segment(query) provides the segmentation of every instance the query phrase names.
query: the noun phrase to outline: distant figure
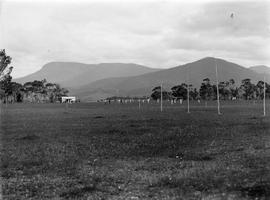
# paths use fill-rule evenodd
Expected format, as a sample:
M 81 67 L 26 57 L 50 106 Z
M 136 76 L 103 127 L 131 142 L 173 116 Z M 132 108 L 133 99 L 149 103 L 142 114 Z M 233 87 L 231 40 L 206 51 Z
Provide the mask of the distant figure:
M 148 105 L 150 102 L 150 98 L 147 99 Z
M 184 100 L 180 99 L 180 103 L 182 106 L 183 101 Z
M 230 17 L 233 19 L 234 17 L 234 13 L 231 13 Z
M 200 99 L 198 99 L 198 103 L 200 104 Z

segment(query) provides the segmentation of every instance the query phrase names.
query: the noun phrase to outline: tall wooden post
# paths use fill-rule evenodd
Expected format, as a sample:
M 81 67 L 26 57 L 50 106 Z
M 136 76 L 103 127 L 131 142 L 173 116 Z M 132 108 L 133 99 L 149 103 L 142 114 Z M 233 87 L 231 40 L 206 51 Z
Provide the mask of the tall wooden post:
M 218 115 L 221 115 L 220 108 L 219 92 L 219 87 L 218 74 L 218 70 L 216 58 L 214 58 L 215 60 L 216 75 L 216 80 L 217 88 L 216 86 L 217 90 L 217 107 Z
M 264 93 L 263 106 L 263 116 L 266 116 L 266 101 L 265 103 L 266 93 L 265 80 L 265 75 L 264 77 Z
M 163 95 L 162 86 L 162 82 L 161 85 L 161 90 L 160 88 L 161 94 L 161 100 L 160 109 L 162 113 L 163 110 Z

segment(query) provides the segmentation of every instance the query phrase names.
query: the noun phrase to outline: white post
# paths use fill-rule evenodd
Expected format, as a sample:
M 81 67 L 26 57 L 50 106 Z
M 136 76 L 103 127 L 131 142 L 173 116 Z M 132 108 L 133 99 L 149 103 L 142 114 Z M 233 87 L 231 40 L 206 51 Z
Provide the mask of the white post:
M 187 111 L 188 115 L 190 113 L 190 109 L 189 100 L 189 86 L 188 84 L 187 97 L 188 95 L 187 100 L 187 109 L 188 107 Z
M 7 109 L 8 106 L 8 96 L 4 97 L 6 98 L 6 104 L 5 105 Z
M 160 108 L 162 113 L 163 109 L 163 104 L 162 106 L 163 102 L 163 95 L 162 86 L 162 82 L 161 85 L 161 101 Z
M 0 122 L 2 121 L 2 107 L 3 109 L 2 104 L 3 103 L 1 99 L 0 102 Z M 2 185 L 3 184 L 0 184 L 0 199 L 3 199 L 2 193 L 3 195 L 2 191 L 3 193 Z M 3 145 L 1 141 L 0 143 L 0 148 L 2 151 Z M 0 179 L 1 183 L 2 183 L 3 183 L 2 176 L 0 176 Z M 1 123 L 0 124 L 0 128 L 1 134 L 2 132 L 2 128 Z M 0 136 L 0 140 L 2 141 L 2 134 Z
M 187 86 L 187 112 L 189 115 L 190 111 L 190 107 L 189 102 L 190 104 L 189 99 L 189 69 L 187 75 L 188 75 Z
M 266 93 L 265 82 L 265 77 L 264 75 L 264 94 L 263 107 L 263 112 L 264 112 L 263 116 L 266 116 L 266 109 L 265 98 L 266 94 L 265 93 Z
M 222 114 L 220 112 L 220 108 L 219 93 L 219 88 L 218 84 L 219 84 L 218 78 L 218 74 L 217 65 L 216 58 L 214 58 L 215 60 L 216 76 L 216 80 L 217 88 L 217 103 L 218 115 Z

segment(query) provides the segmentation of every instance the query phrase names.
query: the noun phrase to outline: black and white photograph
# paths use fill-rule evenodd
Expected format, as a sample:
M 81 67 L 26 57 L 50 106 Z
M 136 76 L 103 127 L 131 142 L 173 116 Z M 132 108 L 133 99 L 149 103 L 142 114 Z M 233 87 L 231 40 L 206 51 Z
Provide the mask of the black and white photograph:
M 57 0 L 0 0 L 0 187 L 0 200 L 192 200 L 270 200 L 270 0 Z

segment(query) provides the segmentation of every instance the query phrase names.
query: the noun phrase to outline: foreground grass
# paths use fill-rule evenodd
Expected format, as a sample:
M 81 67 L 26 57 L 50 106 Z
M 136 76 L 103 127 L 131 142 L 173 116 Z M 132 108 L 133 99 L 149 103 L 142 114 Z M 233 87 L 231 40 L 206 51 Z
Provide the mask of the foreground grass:
M 1 167 L 3 198 L 8 199 L 270 199 L 270 117 L 261 117 L 261 111 L 258 105 L 248 104 L 223 105 L 223 115 L 219 116 L 211 105 L 206 109 L 202 106 L 193 106 L 191 115 L 186 114 L 184 106 L 166 106 L 164 111 L 161 115 L 157 105 L 143 105 L 139 111 L 138 105 L 73 104 L 66 110 L 64 105 L 56 104 L 24 104 L 10 105 L 2 109 L 1 132 Z

